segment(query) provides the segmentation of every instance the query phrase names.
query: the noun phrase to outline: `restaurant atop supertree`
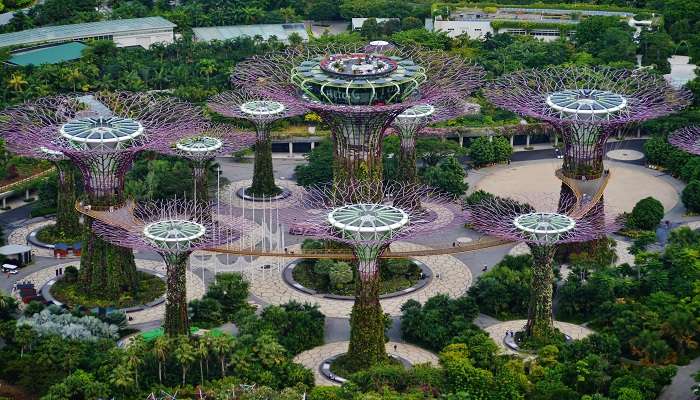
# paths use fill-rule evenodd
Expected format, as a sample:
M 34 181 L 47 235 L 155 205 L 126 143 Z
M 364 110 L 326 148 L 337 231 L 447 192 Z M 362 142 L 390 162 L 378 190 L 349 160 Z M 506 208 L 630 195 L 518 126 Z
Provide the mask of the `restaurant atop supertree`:
M 356 261 L 355 275 L 356 279 L 355 299 L 350 318 L 351 328 L 349 350 L 345 357 L 347 365 L 354 370 L 362 369 L 387 360 L 384 332 L 384 315 L 379 299 L 380 279 L 378 257 L 394 242 L 424 235 L 445 228 L 451 224 L 461 224 L 463 220 L 461 210 L 454 197 L 440 193 L 427 186 L 404 183 L 383 184 L 375 181 L 364 181 L 338 187 L 334 185 L 314 186 L 292 196 L 289 208 L 280 212 L 281 221 L 289 225 L 303 224 L 305 236 L 344 244 L 352 248 Z M 403 208 L 395 203 L 395 199 L 409 197 L 423 203 L 425 208 L 437 207 L 449 216 L 427 222 L 425 209 Z
M 564 143 L 562 175 L 570 179 L 591 181 L 604 177 L 603 159 L 607 140 L 612 134 L 623 131 L 629 124 L 637 123 L 675 113 L 688 105 L 691 96 L 688 90 L 674 88 L 661 76 L 649 71 L 604 68 L 555 66 L 542 69 L 522 70 L 503 76 L 485 87 L 485 96 L 493 104 L 524 116 L 542 120 L 552 125 L 563 138 Z M 562 185 L 562 197 L 571 195 L 568 186 Z
M 618 218 L 605 214 L 603 203 L 599 202 L 581 217 L 558 212 L 562 209 L 572 209 L 572 204 L 563 204 L 557 199 L 544 196 L 519 199 L 505 198 L 490 196 L 479 202 L 466 206 L 467 224 L 473 229 L 484 234 L 516 242 L 526 243 L 532 252 L 533 260 L 533 274 L 531 283 L 527 325 L 524 328 L 524 336 L 540 344 L 555 340 L 557 333 L 554 326 L 552 304 L 554 273 L 554 257 L 558 246 L 569 243 L 580 243 L 602 238 L 618 230 L 621 226 Z
M 336 185 L 368 180 L 382 181 L 381 150 L 384 131 L 397 116 L 413 106 L 438 103 L 445 98 L 463 100 L 481 85 L 484 74 L 482 69 L 467 62 L 464 58 L 444 52 L 397 46 L 370 46 L 366 51 L 361 45 L 341 45 L 328 47 L 301 46 L 253 57 L 236 65 L 231 78 L 233 83 L 257 92 L 265 98 L 288 104 L 298 104 L 319 114 L 331 131 L 334 144 L 334 180 Z
M 157 151 L 165 143 L 171 143 L 179 138 L 199 132 L 205 123 L 201 111 L 189 104 L 166 96 L 124 92 L 100 92 L 89 95 L 75 96 L 57 96 L 24 103 L 4 112 L 12 122 L 11 126 L 14 131 L 7 140 L 31 143 L 48 151 L 61 153 L 81 170 L 87 198 L 86 204 L 93 209 L 111 210 L 124 204 L 124 177 L 138 153 L 147 150 Z M 85 221 L 85 243 L 82 250 L 80 269 L 80 285 L 86 293 L 106 299 L 116 300 L 124 293 L 135 293 L 138 289 L 138 282 L 132 250 L 109 244 L 92 234 L 92 220 L 88 216 Z
M 696 155 L 700 155 L 700 126 L 696 125 L 679 129 L 671 133 L 668 137 L 668 142 L 672 145 L 686 152 Z
M 208 184 L 208 166 L 213 159 L 219 156 L 224 156 L 250 147 L 254 144 L 256 139 L 254 134 L 244 131 L 240 131 L 229 125 L 217 124 L 206 128 L 196 135 L 181 138 L 174 142 L 168 144 L 164 143 L 158 151 L 164 154 L 185 158 L 190 161 L 192 168 L 195 188 L 193 192 L 195 200 L 206 203 L 209 201 Z
M 252 91 L 239 89 L 225 92 L 212 97 L 208 101 L 209 108 L 218 113 L 227 117 L 247 120 L 254 126 L 256 133 L 254 166 L 252 184 L 249 188 L 244 188 L 240 196 L 244 198 L 254 199 L 283 197 L 289 194 L 276 185 L 274 181 L 270 130 L 272 125 L 277 121 L 306 113 L 307 109 L 296 102 L 290 102 L 275 100 L 260 95 Z
M 94 222 L 93 230 L 101 239 L 120 247 L 138 250 L 158 252 L 166 263 L 166 277 L 167 287 L 166 291 L 165 314 L 163 325 L 165 333 L 171 336 L 190 334 L 186 290 L 186 273 L 191 253 L 197 250 L 211 248 L 236 240 L 240 237 L 239 231 L 220 224 L 211 218 L 212 210 L 210 206 L 199 201 L 171 199 L 162 201 L 139 203 L 130 214 L 116 213 L 103 213 L 104 217 Z

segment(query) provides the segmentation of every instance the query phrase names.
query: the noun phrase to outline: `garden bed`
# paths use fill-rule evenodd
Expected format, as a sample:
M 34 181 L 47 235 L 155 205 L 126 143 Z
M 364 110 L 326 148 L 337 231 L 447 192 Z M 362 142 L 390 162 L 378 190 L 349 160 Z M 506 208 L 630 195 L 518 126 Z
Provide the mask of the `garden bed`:
M 51 224 L 43 227 L 38 230 L 36 234 L 36 239 L 43 243 L 50 245 L 53 245 L 57 243 L 61 243 L 72 244 L 82 242 L 84 236 L 81 234 L 73 236 L 69 235 L 66 235 L 62 232 L 58 231 L 55 224 Z
M 329 371 L 333 374 L 328 378 L 336 378 L 334 380 L 338 381 L 337 377 L 346 380 L 353 374 L 360 371 L 351 368 L 348 362 L 347 354 L 342 354 L 334 358 L 326 361 L 329 365 Z M 406 366 L 407 361 L 405 362 L 397 358 L 390 356 L 384 364 L 387 365 Z
M 138 294 L 134 297 L 125 295 L 117 301 L 106 300 L 85 294 L 78 281 L 72 281 L 65 279 L 60 279 L 51 287 L 50 292 L 55 299 L 69 306 L 82 306 L 87 308 L 102 307 L 126 308 L 149 303 L 159 298 L 164 295 L 166 287 L 165 282 L 158 276 L 141 271 L 137 271 L 139 279 L 139 289 Z

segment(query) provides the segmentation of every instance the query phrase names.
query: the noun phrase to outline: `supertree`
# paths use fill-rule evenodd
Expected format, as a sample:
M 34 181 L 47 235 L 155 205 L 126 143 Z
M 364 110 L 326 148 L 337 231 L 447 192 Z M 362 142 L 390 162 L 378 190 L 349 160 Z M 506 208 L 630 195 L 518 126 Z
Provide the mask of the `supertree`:
M 167 294 L 165 308 L 164 329 L 167 335 L 186 335 L 190 333 L 186 293 L 186 272 L 192 252 L 197 250 L 211 248 L 237 239 L 241 236 L 238 231 L 219 224 L 211 218 L 212 211 L 210 206 L 199 201 L 172 199 L 138 204 L 131 215 L 113 213 L 93 224 L 94 232 L 104 240 L 121 247 L 156 252 L 161 255 L 166 265 Z
M 671 114 L 687 106 L 691 95 L 686 89 L 675 89 L 661 76 L 648 71 L 602 68 L 578 67 L 549 67 L 549 68 L 518 71 L 504 76 L 486 86 L 485 95 L 495 105 L 522 115 L 542 120 L 552 125 L 564 140 L 564 158 L 562 172 L 565 177 L 575 180 L 588 180 L 601 178 L 604 172 L 603 161 L 605 144 L 610 135 L 624 129 L 627 125 Z M 566 185 L 561 188 L 563 197 L 571 195 Z
M 199 134 L 182 138 L 163 146 L 159 149 L 160 153 L 176 156 L 188 159 L 192 166 L 195 185 L 195 199 L 205 203 L 209 201 L 208 190 L 208 165 L 215 157 L 229 154 L 252 146 L 255 141 L 255 135 L 250 133 L 238 130 L 228 125 L 222 124 L 217 124 L 209 127 Z
M 334 185 L 314 186 L 294 195 L 290 207 L 279 215 L 281 220 L 289 225 L 303 223 L 305 227 L 305 236 L 342 243 L 351 247 L 356 258 L 356 278 L 355 299 L 350 320 L 351 330 L 349 350 L 347 355 L 348 363 L 355 369 L 365 368 L 387 359 L 384 342 L 384 316 L 379 299 L 380 279 L 378 257 L 394 242 L 428 234 L 461 220 L 461 210 L 453 197 L 439 193 L 426 186 L 403 183 L 384 184 L 373 181 L 364 181 L 338 187 Z M 438 207 L 446 217 L 429 222 L 425 219 L 426 211 L 415 208 L 403 208 L 395 204 L 395 199 L 408 197 L 421 200 L 426 208 Z
M 697 126 L 690 126 L 676 130 L 669 135 L 668 140 L 670 144 L 686 152 L 696 155 L 700 155 L 700 126 L 696 125 Z
M 416 105 L 436 103 L 445 98 L 463 99 L 480 86 L 484 73 L 481 68 L 470 64 L 463 58 L 443 52 L 416 48 L 389 46 L 370 46 L 369 52 L 356 44 L 331 47 L 297 47 L 253 57 L 236 65 L 231 79 L 235 84 L 246 87 L 276 101 L 299 104 L 319 114 L 331 130 L 334 144 L 334 179 L 336 184 L 367 180 L 382 180 L 381 148 L 384 131 L 397 115 Z
M 208 106 L 214 111 L 226 117 L 248 120 L 254 126 L 256 133 L 254 169 L 251 188 L 245 189 L 245 193 L 253 197 L 267 197 L 280 195 L 282 191 L 274 182 L 270 129 L 272 124 L 279 120 L 304 114 L 308 111 L 298 102 L 290 102 L 271 99 L 252 91 L 240 89 L 221 93 L 209 99 Z
M 530 247 L 534 261 L 528 312 L 528 321 L 525 327 L 525 335 L 541 343 L 554 338 L 556 333 L 553 323 L 552 308 L 553 282 L 554 278 L 553 261 L 557 247 L 563 244 L 585 242 L 598 239 L 618 230 L 621 226 L 616 218 L 610 217 L 604 213 L 603 203 L 599 203 L 582 216 L 575 216 L 557 212 L 562 206 L 557 199 L 542 196 L 522 199 L 503 198 L 491 196 L 475 204 L 465 206 L 468 224 L 478 232 L 516 242 L 524 242 Z M 563 209 L 570 209 L 572 204 L 565 204 Z
M 137 93 L 117 92 L 113 93 L 101 92 L 86 96 L 60 96 L 45 98 L 24 103 L 3 112 L 10 118 L 12 133 L 6 137 L 9 142 L 24 142 L 56 152 L 60 152 L 79 168 L 82 173 L 88 203 L 92 209 L 112 209 L 123 204 L 124 198 L 123 190 L 125 174 L 138 153 L 145 150 L 155 150 L 181 136 L 186 136 L 199 131 L 204 122 L 200 111 L 191 105 L 169 97 Z M 80 280 L 82 289 L 91 294 L 108 299 L 116 299 L 124 292 L 134 293 L 139 289 L 133 254 L 131 250 L 109 244 L 92 234 L 92 220 L 88 216 L 85 221 L 86 240 L 81 257 Z

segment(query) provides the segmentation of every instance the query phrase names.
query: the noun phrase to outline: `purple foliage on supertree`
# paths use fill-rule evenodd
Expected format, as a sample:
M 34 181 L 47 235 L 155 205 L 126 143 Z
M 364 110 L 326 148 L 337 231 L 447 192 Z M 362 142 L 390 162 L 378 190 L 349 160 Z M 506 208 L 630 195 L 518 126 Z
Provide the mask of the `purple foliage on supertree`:
M 382 40 L 376 40 L 371 42 L 363 47 L 363 52 L 368 53 L 383 53 L 397 49 L 395 44 Z
M 224 124 L 213 124 L 194 135 L 183 137 L 169 143 L 163 142 L 159 143 L 155 150 L 159 153 L 184 158 L 192 161 L 198 163 L 209 161 L 217 157 L 228 155 L 241 150 L 251 147 L 255 142 L 255 135 L 249 132 L 242 131 L 230 125 Z
M 207 124 L 200 109 L 190 104 L 171 97 L 152 94 L 121 92 L 99 92 L 88 95 L 62 95 L 37 99 L 4 110 L 2 114 L 9 122 L 0 126 L 0 132 L 11 146 L 25 147 L 33 145 L 39 151 L 59 152 L 72 161 L 82 172 L 86 190 L 93 201 L 119 202 L 123 191 L 124 176 L 138 152 L 157 149 L 159 145 L 199 132 Z
M 697 126 L 690 126 L 679 129 L 671 133 L 668 137 L 668 142 L 672 145 L 682 150 L 695 155 L 700 155 L 700 126 L 696 125 Z
M 585 242 L 598 239 L 615 232 L 622 227 L 622 219 L 605 212 L 603 203 L 599 202 L 582 216 L 571 213 L 563 213 L 559 210 L 572 210 L 576 206 L 575 199 L 560 199 L 547 196 L 531 195 L 533 196 L 521 196 L 516 199 L 490 196 L 474 204 L 465 205 L 465 213 L 467 222 L 472 229 L 484 234 L 531 245 L 549 246 L 567 243 Z
M 432 124 L 457 118 L 461 116 L 474 114 L 478 112 L 480 108 L 477 104 L 471 103 L 461 99 L 443 98 L 433 103 L 420 105 L 411 108 L 398 115 L 393 121 L 390 128 L 384 132 L 388 135 L 399 135 L 404 131 L 406 135 L 423 136 L 443 136 L 450 132 L 449 128 L 428 127 Z
M 190 253 L 197 250 L 213 248 L 239 239 L 242 232 L 241 228 L 235 230 L 232 224 L 222 224 L 211 218 L 212 212 L 212 205 L 191 200 L 175 199 L 139 203 L 126 216 L 122 213 L 111 213 L 93 223 L 93 231 L 104 240 L 118 246 L 139 250 L 153 251 L 165 256 Z

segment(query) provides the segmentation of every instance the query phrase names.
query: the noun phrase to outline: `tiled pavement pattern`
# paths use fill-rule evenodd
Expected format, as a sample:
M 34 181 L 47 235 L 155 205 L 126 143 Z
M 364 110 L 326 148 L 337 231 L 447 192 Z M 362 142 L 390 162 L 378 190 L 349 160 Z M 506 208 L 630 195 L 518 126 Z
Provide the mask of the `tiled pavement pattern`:
M 346 352 L 349 345 L 348 341 L 337 342 L 329 343 L 298 354 L 294 359 L 294 361 L 303 365 L 313 371 L 316 385 L 327 386 L 339 386 L 336 382 L 331 381 L 321 374 L 320 367 L 325 360 L 329 358 Z M 436 366 L 438 365 L 438 357 L 434 354 L 428 351 L 406 343 L 388 342 L 386 345 L 386 349 L 389 354 L 398 356 L 408 361 L 412 364 L 430 363 Z M 396 351 L 393 349 L 396 345 Z
M 506 331 L 517 331 L 522 330 L 528 320 L 511 320 L 492 325 L 485 328 L 483 328 L 503 351 L 508 354 L 518 354 L 518 353 L 506 347 L 503 341 L 505 337 Z M 593 331 L 582 326 L 564 322 L 555 321 L 554 326 L 562 332 L 575 340 L 581 339 L 591 335 Z
M 269 304 L 282 304 L 291 300 L 318 304 L 322 313 L 328 317 L 349 318 L 353 301 L 329 299 L 304 293 L 289 286 L 283 279 L 281 273 L 275 269 L 262 272 L 258 267 L 265 264 L 274 264 L 279 260 L 271 257 L 260 257 L 253 261 L 252 266 L 244 267 L 245 274 L 251 283 L 250 288 L 251 294 Z M 396 317 L 401 314 L 400 308 L 408 299 L 413 299 L 423 303 L 430 297 L 442 293 L 455 297 L 459 297 L 466 292 L 472 282 L 472 275 L 467 266 L 457 258 L 447 255 L 436 256 L 416 257 L 416 259 L 424 263 L 432 270 L 433 278 L 431 282 L 423 288 L 405 295 L 381 300 L 384 312 Z M 426 246 L 405 242 L 392 243 L 392 250 L 426 249 Z M 222 263 L 217 266 L 219 271 L 235 271 L 239 272 L 242 264 L 235 266 Z M 300 252 L 300 246 L 289 246 L 290 251 Z M 217 257 L 214 262 L 219 262 Z M 208 269 L 212 268 L 210 263 Z
M 21 280 L 33 282 L 38 291 L 46 282 L 55 277 L 55 272 L 57 268 L 66 267 L 70 265 L 79 267 L 79 262 L 75 261 L 56 265 L 46 268 L 27 276 L 27 277 Z M 165 310 L 165 304 L 161 303 L 160 305 L 140 311 L 130 313 L 127 315 L 133 319 L 128 324 L 137 324 L 159 320 L 163 317 Z M 200 277 L 187 270 L 187 297 L 188 301 L 202 298 L 205 292 L 204 284 Z M 156 261 L 136 259 L 137 268 L 151 270 L 165 275 L 165 264 L 160 261 Z M 13 293 L 17 298 L 17 293 Z

